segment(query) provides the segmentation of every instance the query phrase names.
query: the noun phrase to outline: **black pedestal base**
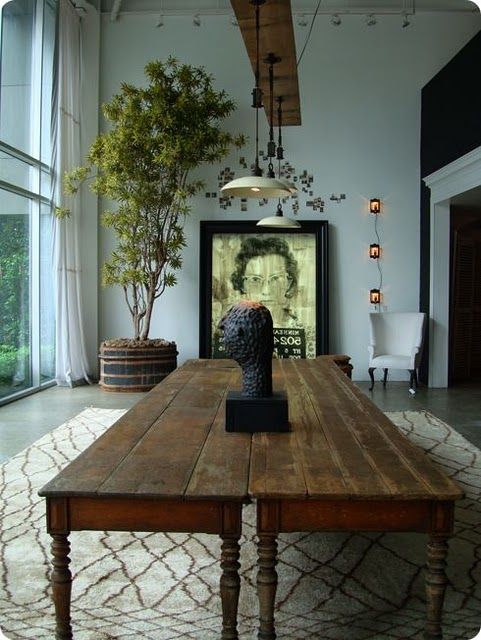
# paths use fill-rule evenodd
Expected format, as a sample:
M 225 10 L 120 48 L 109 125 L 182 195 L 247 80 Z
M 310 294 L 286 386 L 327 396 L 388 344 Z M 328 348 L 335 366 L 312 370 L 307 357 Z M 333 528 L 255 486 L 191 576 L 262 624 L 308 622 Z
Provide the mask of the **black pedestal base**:
M 278 392 L 267 398 L 253 398 L 242 396 L 240 391 L 229 391 L 226 401 L 226 432 L 246 432 L 250 433 L 265 432 L 289 432 L 288 413 L 288 406 L 287 395 L 283 392 Z

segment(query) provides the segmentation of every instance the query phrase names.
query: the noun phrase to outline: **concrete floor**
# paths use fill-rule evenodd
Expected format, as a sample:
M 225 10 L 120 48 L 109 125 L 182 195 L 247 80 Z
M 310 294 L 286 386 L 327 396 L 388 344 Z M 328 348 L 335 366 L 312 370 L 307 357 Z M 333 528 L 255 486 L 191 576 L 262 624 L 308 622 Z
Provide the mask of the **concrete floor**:
M 145 395 L 141 393 L 114 393 L 102 391 L 97 385 L 87 385 L 71 389 L 63 387 L 52 387 L 32 395 L 0 407 L 0 463 L 22 450 L 50 431 L 89 406 L 104 408 L 129 408 Z M 389 382 L 385 390 L 379 381 L 372 392 L 368 391 L 369 382 L 358 382 L 358 386 L 382 411 L 417 410 L 426 409 L 449 424 L 479 448 L 481 448 L 481 382 L 461 385 L 448 389 L 429 389 L 421 387 L 415 397 L 408 393 L 408 382 Z

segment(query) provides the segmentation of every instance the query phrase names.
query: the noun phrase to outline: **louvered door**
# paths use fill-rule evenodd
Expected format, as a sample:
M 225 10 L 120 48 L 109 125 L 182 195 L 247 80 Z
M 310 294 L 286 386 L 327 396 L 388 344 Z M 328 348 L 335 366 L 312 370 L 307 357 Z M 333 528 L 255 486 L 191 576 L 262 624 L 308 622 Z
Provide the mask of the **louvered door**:
M 481 231 L 471 229 L 459 230 L 454 233 L 453 284 L 451 300 L 452 307 L 451 320 L 450 378 L 451 382 L 461 381 L 476 377 L 481 377 Z

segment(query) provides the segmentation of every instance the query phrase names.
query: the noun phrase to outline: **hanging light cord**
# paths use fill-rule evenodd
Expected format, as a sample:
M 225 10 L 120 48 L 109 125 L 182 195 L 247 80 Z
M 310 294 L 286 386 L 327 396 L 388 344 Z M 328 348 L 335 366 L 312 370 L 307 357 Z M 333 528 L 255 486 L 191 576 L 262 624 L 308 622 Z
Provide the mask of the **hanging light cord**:
M 276 145 L 274 139 L 274 65 L 281 60 L 272 53 L 270 53 L 265 61 L 269 63 L 269 77 L 270 95 L 269 140 L 267 154 L 269 160 L 268 171 L 268 175 L 271 179 L 275 177 L 272 159 L 276 157 Z
M 274 103 L 273 87 L 274 83 L 274 70 L 273 66 L 274 62 L 274 58 L 270 56 L 269 75 L 270 97 L 270 112 L 269 145 L 268 154 L 271 158 L 275 156 L 274 129 L 273 119 Z
M 283 99 L 282 95 L 277 97 L 278 105 L 278 143 L 277 150 L 278 170 L 278 174 L 279 180 L 281 177 L 281 160 L 285 157 L 283 156 L 282 139 L 282 105 Z M 282 207 L 281 198 L 279 198 L 277 208 L 276 215 L 281 216 L 283 215 Z
M 282 143 L 282 103 L 284 99 L 281 95 L 277 97 L 278 105 L 278 139 L 277 152 L 278 166 L 279 176 L 280 178 L 281 166 L 281 160 L 284 159 Z
M 322 0 L 318 0 L 318 3 L 315 10 L 306 39 L 300 55 L 297 61 L 297 67 L 299 67 L 301 61 L 308 43 L 311 35 L 314 23 L 315 20 L 321 4 Z
M 253 103 L 252 104 L 256 111 L 255 126 L 255 157 L 254 170 L 253 174 L 256 176 L 262 176 L 262 171 L 259 165 L 258 151 L 259 141 L 259 110 L 262 106 L 262 90 L 259 85 L 260 85 L 259 54 L 260 19 L 260 13 L 259 9 L 261 0 L 252 0 L 255 5 L 256 31 L 256 61 L 255 82 L 255 86 L 252 92 Z
M 382 291 L 383 281 L 383 276 L 380 261 L 381 260 L 380 255 L 376 261 L 380 279 L 379 290 Z M 375 220 L 374 227 L 378 246 L 380 247 L 381 244 L 378 229 L 378 218 L 379 214 L 375 214 Z

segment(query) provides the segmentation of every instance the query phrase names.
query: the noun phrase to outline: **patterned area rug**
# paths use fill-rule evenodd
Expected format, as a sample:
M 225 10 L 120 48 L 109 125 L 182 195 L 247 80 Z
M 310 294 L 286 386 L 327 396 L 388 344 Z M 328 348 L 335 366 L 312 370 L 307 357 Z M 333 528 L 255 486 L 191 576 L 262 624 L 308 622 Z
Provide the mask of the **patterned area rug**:
M 75 640 L 145 639 L 150 640 L 192 639 L 212 640 L 220 638 L 220 603 L 218 592 L 220 548 L 217 537 L 206 535 L 100 532 L 74 532 L 71 536 L 74 579 L 72 612 Z M 279 541 L 279 583 L 276 613 L 278 639 L 379 640 L 421 638 L 424 619 L 424 586 L 425 536 L 416 534 L 304 534 L 283 534 Z M 124 412 L 89 408 L 1 466 L 0 539 L 0 625 L 6 638 L 36 640 L 54 637 L 54 619 L 48 580 L 50 538 L 45 532 L 44 503 L 36 491 L 107 428 Z M 456 508 L 456 536 L 451 540 L 448 573 L 450 582 L 445 605 L 445 640 L 468 640 L 478 635 L 481 621 L 481 452 L 447 425 L 427 412 L 388 413 L 393 422 L 461 485 L 467 496 Z M 241 546 L 242 580 L 239 620 L 240 638 L 256 638 L 257 608 L 255 593 L 255 549 L 254 508 L 245 508 L 243 541 Z

